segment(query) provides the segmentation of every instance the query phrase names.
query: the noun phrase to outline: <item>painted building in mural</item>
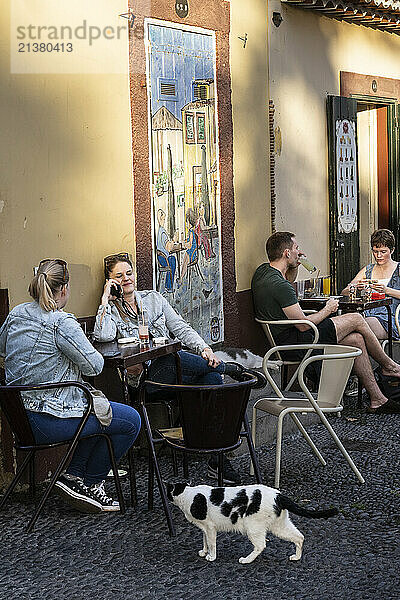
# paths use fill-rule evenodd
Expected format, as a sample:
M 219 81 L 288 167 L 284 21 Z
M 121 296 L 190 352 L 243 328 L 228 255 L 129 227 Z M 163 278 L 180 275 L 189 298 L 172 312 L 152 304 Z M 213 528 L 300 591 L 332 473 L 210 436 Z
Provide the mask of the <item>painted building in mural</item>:
M 153 243 L 155 272 L 154 277 L 156 287 L 186 320 L 210 343 L 223 340 L 222 287 L 220 248 L 218 150 L 215 102 L 215 40 L 212 32 L 197 32 L 148 23 L 147 61 L 149 85 L 149 125 L 151 129 L 151 179 Z

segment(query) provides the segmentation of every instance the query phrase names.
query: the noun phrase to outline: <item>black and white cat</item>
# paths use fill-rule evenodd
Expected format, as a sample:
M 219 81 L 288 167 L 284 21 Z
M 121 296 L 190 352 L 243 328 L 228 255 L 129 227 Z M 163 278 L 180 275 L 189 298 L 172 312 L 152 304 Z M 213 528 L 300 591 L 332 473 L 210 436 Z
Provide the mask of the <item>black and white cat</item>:
M 304 536 L 290 520 L 288 510 L 298 515 L 313 518 L 327 518 L 338 513 L 336 508 L 318 511 L 305 509 L 277 490 L 260 484 L 236 487 L 225 487 L 215 488 L 205 485 L 191 487 L 183 483 L 167 484 L 167 494 L 169 499 L 182 510 L 187 520 L 203 530 L 203 548 L 199 551 L 199 555 L 209 561 L 214 561 L 216 557 L 216 534 L 220 531 L 232 531 L 239 532 L 247 536 L 254 546 L 253 550 L 248 556 L 238 559 L 241 564 L 251 563 L 265 548 L 267 531 L 282 539 L 293 542 L 296 547 L 296 552 L 288 558 L 292 561 L 301 559 Z
M 253 353 L 249 349 L 231 348 L 224 348 L 215 352 L 215 353 L 221 361 L 228 362 L 233 362 L 241 364 L 244 368 L 260 369 L 262 365 L 263 358 Z

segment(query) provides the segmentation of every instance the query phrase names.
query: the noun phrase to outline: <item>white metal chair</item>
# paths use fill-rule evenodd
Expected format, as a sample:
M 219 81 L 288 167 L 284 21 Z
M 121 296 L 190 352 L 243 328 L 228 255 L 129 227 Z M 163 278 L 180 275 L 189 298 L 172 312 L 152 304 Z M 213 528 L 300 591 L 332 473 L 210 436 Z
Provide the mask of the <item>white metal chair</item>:
M 256 443 L 257 411 L 263 411 L 278 417 L 276 445 L 275 487 L 279 488 L 283 423 L 285 415 L 289 414 L 322 465 L 326 466 L 326 462 L 306 431 L 296 413 L 316 413 L 329 432 L 334 441 L 360 482 L 364 484 L 364 479 L 338 437 L 324 414 L 329 413 L 339 413 L 342 409 L 341 401 L 355 358 L 361 354 L 361 350 L 350 346 L 321 344 L 307 344 L 292 346 L 280 346 L 271 348 L 266 354 L 263 360 L 263 370 L 276 396 L 259 399 L 254 405 L 252 419 L 252 434 L 254 447 Z M 305 350 L 322 350 L 321 354 L 310 356 L 301 362 L 298 372 L 298 382 L 305 396 L 301 398 L 289 398 L 285 396 L 276 384 L 268 370 L 268 361 L 274 352 L 288 350 L 293 348 Z M 304 370 L 311 362 L 322 361 L 322 366 L 319 387 L 316 400 L 304 382 Z
M 302 360 L 290 360 L 284 359 L 278 350 L 276 350 L 277 346 L 271 330 L 271 326 L 276 325 L 286 325 L 307 324 L 313 329 L 314 335 L 313 344 L 317 344 L 319 339 L 319 332 L 316 325 L 312 322 L 308 320 L 281 320 L 277 321 L 269 320 L 263 320 L 256 318 L 255 320 L 260 323 L 271 347 L 275 347 L 275 352 L 277 360 L 270 361 L 270 367 L 272 362 L 275 363 L 275 368 L 281 368 L 281 386 L 286 391 L 290 390 L 297 377 L 300 365 L 310 356 L 312 349 L 309 350 L 304 356 Z M 298 365 L 289 382 L 288 381 L 288 367 L 291 365 Z M 290 346 L 290 350 L 299 349 L 299 346 Z M 305 311 L 307 315 L 317 311 Z

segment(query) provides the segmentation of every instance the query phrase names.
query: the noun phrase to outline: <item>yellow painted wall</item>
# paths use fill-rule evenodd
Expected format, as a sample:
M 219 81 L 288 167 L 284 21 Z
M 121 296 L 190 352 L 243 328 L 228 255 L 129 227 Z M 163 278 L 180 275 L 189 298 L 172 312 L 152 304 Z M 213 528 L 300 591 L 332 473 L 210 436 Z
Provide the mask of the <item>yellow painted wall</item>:
M 276 157 L 277 230 L 291 230 L 296 233 L 302 248 L 325 275 L 329 272 L 328 217 L 326 94 L 339 95 L 339 71 L 347 71 L 400 79 L 400 36 L 334 20 L 311 11 L 288 6 L 277 0 L 271 0 L 269 7 L 269 22 L 273 11 L 282 13 L 283 21 L 278 29 L 271 23 L 270 30 L 270 95 L 276 106 L 275 127 L 279 126 L 282 132 L 282 154 Z M 299 279 L 307 278 L 307 272 L 300 268 Z
M 43 257 L 59 257 L 68 260 L 71 277 L 71 298 L 67 309 L 79 316 L 94 314 L 97 308 L 103 283 L 102 259 L 105 255 L 122 250 L 133 251 L 133 210 L 132 163 L 128 63 L 128 41 L 114 59 L 120 63 L 115 70 L 122 74 L 10 74 L 10 0 L 2 3 L 2 14 L 0 25 L 0 287 L 9 288 L 11 307 L 29 299 L 27 289 L 32 273 L 32 267 Z M 126 1 L 112 0 L 116 14 L 126 11 Z
M 231 21 L 230 50 L 232 93 L 233 129 L 233 158 L 235 206 L 235 243 L 237 291 L 245 290 L 250 287 L 251 278 L 258 265 L 265 260 L 265 240 L 271 234 L 270 223 L 269 139 L 268 115 L 267 6 L 267 0 L 253 0 L 250 5 L 242 0 L 231 0 Z M 245 49 L 239 37 L 244 37 L 246 32 L 248 37 Z

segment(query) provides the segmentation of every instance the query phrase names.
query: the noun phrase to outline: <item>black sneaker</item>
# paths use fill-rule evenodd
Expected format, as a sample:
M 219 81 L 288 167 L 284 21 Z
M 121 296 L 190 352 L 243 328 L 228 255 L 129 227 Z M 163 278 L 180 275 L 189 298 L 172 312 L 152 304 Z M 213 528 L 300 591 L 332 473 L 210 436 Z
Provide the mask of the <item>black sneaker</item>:
M 232 465 L 228 459 L 224 456 L 223 465 L 223 480 L 224 484 L 240 484 L 241 480 L 240 476 L 234 469 Z M 207 472 L 209 477 L 212 479 L 218 479 L 218 462 L 216 458 L 212 457 L 208 463 L 208 468 Z
M 252 386 L 255 389 L 261 389 L 267 385 L 267 380 L 263 373 L 255 369 L 247 368 L 244 367 L 238 363 L 232 362 L 225 362 L 225 374 L 238 381 L 241 382 L 246 380 L 245 373 L 251 375 L 257 379 L 257 383 Z
M 120 507 L 119 502 L 114 500 L 106 494 L 104 487 L 105 480 L 101 482 L 94 484 L 88 488 L 88 496 L 96 506 L 98 506 L 100 510 L 106 512 L 119 511 Z
M 55 484 L 55 491 L 61 496 L 70 504 L 82 512 L 96 513 L 101 512 L 101 508 L 98 503 L 94 503 L 92 498 L 89 495 L 89 489 L 83 482 L 81 478 L 66 474 L 62 474 Z

